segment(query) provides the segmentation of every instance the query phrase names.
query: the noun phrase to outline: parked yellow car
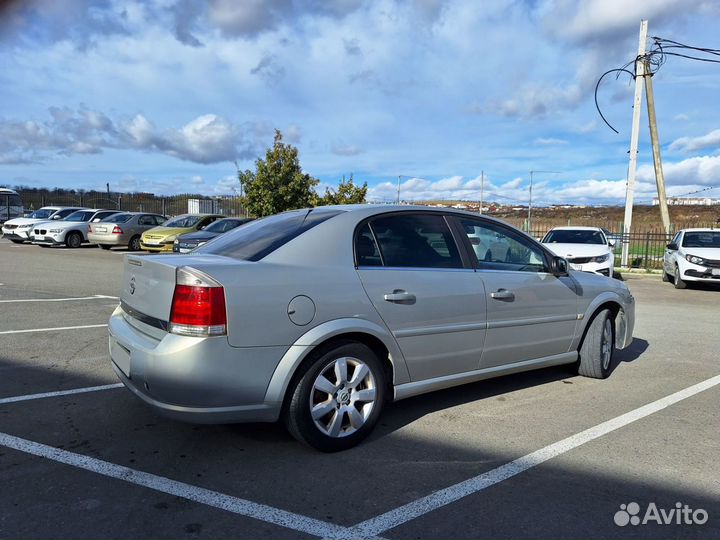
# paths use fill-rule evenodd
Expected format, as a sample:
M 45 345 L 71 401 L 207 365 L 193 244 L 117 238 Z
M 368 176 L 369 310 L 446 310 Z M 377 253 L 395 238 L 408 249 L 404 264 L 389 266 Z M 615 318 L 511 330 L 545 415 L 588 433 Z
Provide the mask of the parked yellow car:
M 172 252 L 173 248 L 173 244 L 177 236 L 182 234 L 189 233 L 201 230 L 218 219 L 226 217 L 222 215 L 210 214 L 184 214 L 171 219 L 166 222 L 162 225 L 148 230 L 142 234 L 140 245 L 142 250 L 153 252 Z

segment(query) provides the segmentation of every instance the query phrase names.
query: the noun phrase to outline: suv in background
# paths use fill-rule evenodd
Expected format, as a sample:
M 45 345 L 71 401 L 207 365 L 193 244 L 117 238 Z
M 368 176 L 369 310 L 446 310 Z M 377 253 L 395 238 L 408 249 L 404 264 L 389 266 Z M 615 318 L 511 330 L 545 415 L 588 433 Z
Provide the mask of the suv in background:
M 94 209 L 84 209 L 76 211 L 62 220 L 40 222 L 34 226 L 31 238 L 32 243 L 46 247 L 56 245 L 65 245 L 70 248 L 79 248 L 83 242 L 87 242 L 88 223 L 97 222 L 110 216 L 122 212 L 118 210 Z
M 3 225 L 2 230 L 4 237 L 15 243 L 23 243 L 30 240 L 31 233 L 34 225 L 38 223 L 50 220 L 54 221 L 63 219 L 72 213 L 83 208 L 79 207 L 45 206 L 33 212 L 26 217 L 12 219 L 8 221 Z

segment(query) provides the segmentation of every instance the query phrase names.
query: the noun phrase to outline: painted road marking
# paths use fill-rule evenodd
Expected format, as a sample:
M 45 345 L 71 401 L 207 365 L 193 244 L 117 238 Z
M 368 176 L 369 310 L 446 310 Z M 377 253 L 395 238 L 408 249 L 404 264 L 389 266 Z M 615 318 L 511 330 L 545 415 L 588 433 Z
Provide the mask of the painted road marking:
M 0 335 L 11 334 L 31 333 L 36 332 L 42 332 L 57 331 L 68 330 L 83 329 L 96 328 L 107 327 L 107 324 L 97 324 L 95 325 L 88 325 L 76 326 L 62 327 L 46 328 L 32 329 L 18 330 L 0 331 Z
M 9 448 L 120 480 L 223 510 L 322 538 L 349 538 L 349 529 L 309 517 L 221 493 L 115 464 L 109 462 L 5 434 L 0 432 L 0 445 Z
M 54 397 L 100 391 L 121 388 L 124 386 L 121 382 L 112 384 L 98 386 L 79 388 L 67 390 L 41 393 L 4 398 L 0 398 L 0 405 L 4 404 Z
M 0 300 L 0 303 L 16 303 L 39 302 L 55 302 L 76 301 L 89 300 L 106 299 L 119 300 L 119 297 L 103 295 L 94 295 L 86 297 L 64 298 L 34 299 L 26 299 L 4 300 Z
M 476 493 L 519 474 L 582 445 L 662 410 L 681 401 L 720 384 L 720 375 L 711 378 L 595 426 L 540 449 L 490 471 L 436 492 L 361 523 L 352 528 L 354 538 L 368 538 L 384 532 L 456 501 L 469 495 Z

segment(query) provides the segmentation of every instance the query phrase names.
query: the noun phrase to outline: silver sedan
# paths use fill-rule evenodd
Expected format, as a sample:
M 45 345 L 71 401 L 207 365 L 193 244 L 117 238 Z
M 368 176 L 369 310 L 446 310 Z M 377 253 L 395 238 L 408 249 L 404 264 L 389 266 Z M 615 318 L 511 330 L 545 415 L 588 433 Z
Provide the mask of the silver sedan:
M 296 438 L 322 451 L 337 451 L 357 445 L 374 427 L 385 403 L 443 388 L 517 372 L 561 364 L 574 364 L 581 375 L 605 379 L 613 369 L 613 351 L 631 344 L 634 324 L 634 300 L 624 283 L 602 276 L 569 270 L 568 263 L 525 234 L 497 220 L 459 211 L 414 207 L 362 206 L 325 207 L 294 211 L 257 220 L 213 240 L 188 255 L 154 256 L 126 255 L 121 302 L 109 321 L 112 366 L 124 385 L 147 404 L 170 417 L 192 422 L 217 423 L 282 420 Z M 503 242 L 507 250 L 502 261 L 477 256 L 472 239 L 489 236 Z

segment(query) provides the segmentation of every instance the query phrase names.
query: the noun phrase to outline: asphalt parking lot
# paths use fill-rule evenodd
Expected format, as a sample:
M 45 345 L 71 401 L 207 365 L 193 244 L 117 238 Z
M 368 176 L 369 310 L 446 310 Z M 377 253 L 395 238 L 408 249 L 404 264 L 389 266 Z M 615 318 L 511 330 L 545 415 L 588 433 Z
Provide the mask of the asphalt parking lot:
M 605 381 L 582 378 L 561 367 L 496 379 L 405 400 L 388 407 L 372 437 L 355 449 L 337 454 L 322 454 L 298 444 L 279 424 L 196 426 L 160 418 L 119 385 L 108 362 L 106 321 L 117 303 L 124 251 L 48 249 L 0 242 L 0 538 L 406 538 L 720 538 L 720 362 L 718 328 L 720 288 L 675 289 L 657 277 L 626 276 L 638 304 L 634 346 L 617 354 L 615 372 Z M 679 504 L 706 511 L 707 522 L 615 525 L 616 512 L 635 501 L 642 518 L 649 504 L 668 512 Z

